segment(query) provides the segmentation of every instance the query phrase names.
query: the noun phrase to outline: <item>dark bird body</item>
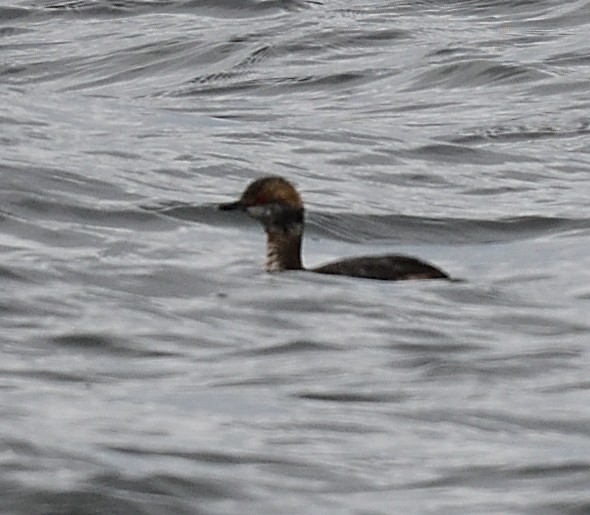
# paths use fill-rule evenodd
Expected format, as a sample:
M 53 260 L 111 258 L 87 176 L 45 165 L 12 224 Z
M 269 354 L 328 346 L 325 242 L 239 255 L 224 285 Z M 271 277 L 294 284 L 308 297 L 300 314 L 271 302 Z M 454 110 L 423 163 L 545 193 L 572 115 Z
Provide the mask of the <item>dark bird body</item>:
M 266 270 L 271 271 L 294 270 L 306 270 L 317 273 L 383 280 L 442 279 L 450 279 L 447 274 L 434 266 L 412 257 L 401 255 L 391 255 L 360 257 L 340 260 L 313 269 L 304 269 L 301 259 L 301 246 L 304 224 L 304 208 L 301 198 L 293 186 L 282 177 L 266 177 L 254 181 L 246 189 L 238 201 L 218 206 L 222 210 L 242 210 L 262 223 L 267 235 L 267 249 Z

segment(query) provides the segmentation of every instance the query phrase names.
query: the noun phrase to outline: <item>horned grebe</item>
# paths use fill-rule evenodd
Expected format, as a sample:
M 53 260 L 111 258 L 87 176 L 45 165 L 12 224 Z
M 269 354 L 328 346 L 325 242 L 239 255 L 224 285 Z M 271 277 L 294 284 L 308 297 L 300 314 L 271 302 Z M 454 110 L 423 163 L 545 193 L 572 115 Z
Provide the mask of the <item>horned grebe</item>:
M 296 189 L 286 180 L 276 175 L 255 180 L 245 190 L 238 201 L 219 205 L 220 210 L 241 210 L 262 223 L 267 235 L 266 271 L 295 270 L 305 270 L 301 261 L 301 243 L 304 225 L 304 210 L 303 203 Z M 437 279 L 450 279 L 446 273 L 431 265 L 411 257 L 400 255 L 383 255 L 385 256 L 361 257 L 342 260 L 307 270 L 318 273 L 349 276 L 353 277 L 384 280 Z

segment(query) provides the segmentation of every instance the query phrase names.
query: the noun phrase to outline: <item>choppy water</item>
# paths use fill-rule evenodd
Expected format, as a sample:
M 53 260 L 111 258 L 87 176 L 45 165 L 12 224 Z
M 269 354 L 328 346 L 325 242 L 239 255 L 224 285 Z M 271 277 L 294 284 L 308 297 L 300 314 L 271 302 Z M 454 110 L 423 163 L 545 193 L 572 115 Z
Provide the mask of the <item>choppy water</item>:
M 22 514 L 371 513 L 489 513 L 582 514 L 590 509 L 590 1 L 527 1 L 205 1 L 9 0 L 0 7 L 0 351 L 0 512 Z M 252 221 L 213 209 L 216 202 L 232 200 L 252 178 L 271 173 L 286 176 L 298 185 L 309 208 L 304 257 L 310 266 L 340 256 L 396 252 L 418 255 L 466 281 L 390 283 L 294 273 L 268 275 L 262 271 L 264 235 Z

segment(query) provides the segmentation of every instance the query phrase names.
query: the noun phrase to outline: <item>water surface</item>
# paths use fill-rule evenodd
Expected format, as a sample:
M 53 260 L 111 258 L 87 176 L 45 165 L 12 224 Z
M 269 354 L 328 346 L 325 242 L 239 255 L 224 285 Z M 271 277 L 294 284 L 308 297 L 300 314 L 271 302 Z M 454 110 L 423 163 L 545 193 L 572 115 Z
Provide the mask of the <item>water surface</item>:
M 0 284 L 0 352 L 0 493 L 4 511 L 15 514 L 286 513 L 493 513 L 578 514 L 590 511 L 590 318 L 590 119 L 588 115 L 590 2 L 584 1 L 361 2 L 357 1 L 10 1 L 0 7 Z M 391 252 L 413 254 L 436 264 L 464 282 L 378 282 L 292 272 L 270 275 L 263 272 L 264 238 L 259 226 L 239 214 L 217 212 L 214 204 L 235 198 L 251 179 L 268 174 L 283 175 L 298 185 L 308 208 L 303 260 L 310 266 L 341 256 Z

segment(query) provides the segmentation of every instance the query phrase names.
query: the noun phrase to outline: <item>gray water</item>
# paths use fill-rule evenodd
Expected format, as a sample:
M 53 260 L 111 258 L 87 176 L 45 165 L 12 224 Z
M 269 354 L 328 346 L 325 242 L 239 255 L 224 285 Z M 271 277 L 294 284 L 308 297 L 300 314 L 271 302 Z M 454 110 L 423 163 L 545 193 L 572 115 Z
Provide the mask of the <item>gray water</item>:
M 449 514 L 499 513 L 590 514 L 590 1 L 434 1 L 70 0 L 7 0 L 0 8 L 0 352 L 0 512 L 8 514 L 242 514 L 246 513 Z M 216 211 L 214 204 L 235 199 L 251 179 L 268 174 L 282 174 L 298 186 L 308 209 L 303 261 L 312 266 L 338 257 L 393 252 L 413 255 L 436 264 L 463 282 L 383 282 L 291 272 L 270 275 L 263 271 L 264 239 L 261 228 L 241 215 Z

